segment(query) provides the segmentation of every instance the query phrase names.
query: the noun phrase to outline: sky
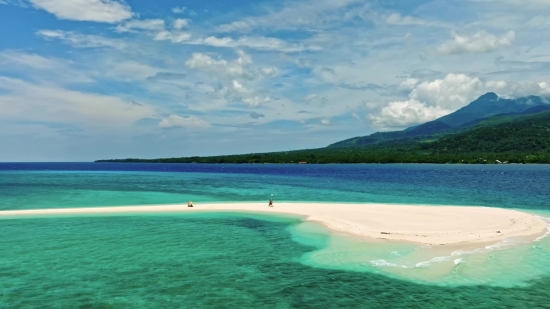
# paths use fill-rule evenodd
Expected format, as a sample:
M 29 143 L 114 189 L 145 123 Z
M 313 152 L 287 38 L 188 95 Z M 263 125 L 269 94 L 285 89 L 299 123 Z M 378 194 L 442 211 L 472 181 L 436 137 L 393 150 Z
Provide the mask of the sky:
M 486 92 L 492 91 L 503 97 L 534 95 L 550 96 L 550 0 L 232 0 L 170 0 L 156 1 L 134 0 L 0 0 L 0 161 L 87 161 L 112 158 L 153 158 L 277 151 L 323 147 L 340 140 L 381 131 L 398 130 L 438 118 L 459 109 Z

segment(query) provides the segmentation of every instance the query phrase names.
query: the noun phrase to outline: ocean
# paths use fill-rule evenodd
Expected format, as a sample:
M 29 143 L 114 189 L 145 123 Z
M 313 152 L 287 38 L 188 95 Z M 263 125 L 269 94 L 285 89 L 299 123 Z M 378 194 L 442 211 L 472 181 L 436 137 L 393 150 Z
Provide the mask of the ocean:
M 427 259 L 417 255 L 416 245 L 394 244 L 372 244 L 334 234 L 322 227 L 295 217 L 230 213 L 194 213 L 190 214 L 166 214 L 32 218 L 0 220 L 0 308 L 550 308 L 550 236 L 533 243 L 508 247 L 508 243 L 499 243 L 469 252 L 458 252 Z M 383 203 L 503 207 L 523 210 L 550 218 L 550 165 L 241 165 L 78 163 L 0 163 L 0 210 L 165 204 L 184 203 L 191 199 L 196 205 L 211 203 L 267 202 L 273 193 L 274 202 L 296 202 Z

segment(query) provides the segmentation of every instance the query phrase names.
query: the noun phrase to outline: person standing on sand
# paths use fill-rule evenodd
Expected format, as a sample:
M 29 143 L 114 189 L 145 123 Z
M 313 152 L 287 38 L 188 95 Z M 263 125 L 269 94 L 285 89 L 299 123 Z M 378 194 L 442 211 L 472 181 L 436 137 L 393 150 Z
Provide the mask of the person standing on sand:
M 271 197 L 269 201 L 268 207 L 273 207 L 273 194 L 271 194 Z

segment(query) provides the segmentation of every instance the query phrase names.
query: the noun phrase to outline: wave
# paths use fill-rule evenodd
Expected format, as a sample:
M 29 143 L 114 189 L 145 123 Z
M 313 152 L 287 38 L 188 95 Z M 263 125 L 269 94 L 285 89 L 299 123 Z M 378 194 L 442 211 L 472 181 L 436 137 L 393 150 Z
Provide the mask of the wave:
M 408 265 L 409 264 L 400 264 L 392 263 L 382 259 L 370 261 L 371 265 L 377 267 L 390 267 L 407 269 L 418 268 L 427 268 L 434 264 L 444 262 L 453 261 L 456 266 L 465 262 L 465 259 L 461 256 L 474 255 L 472 254 L 485 253 L 500 250 L 504 250 L 520 244 L 528 244 L 519 237 L 511 237 L 494 244 L 472 250 L 456 250 L 447 256 L 438 256 L 426 261 L 423 261 Z M 550 235 L 550 218 L 541 217 L 547 224 L 547 233 L 532 242 L 537 242 Z M 430 248 L 429 246 L 423 246 L 418 249 L 423 249 Z M 394 251 L 390 254 L 396 256 L 394 255 L 400 256 Z
M 538 217 L 547 223 L 547 232 L 543 235 L 534 240 L 534 242 L 538 242 L 545 238 L 546 237 L 550 235 L 550 218 L 540 216 L 536 216 Z

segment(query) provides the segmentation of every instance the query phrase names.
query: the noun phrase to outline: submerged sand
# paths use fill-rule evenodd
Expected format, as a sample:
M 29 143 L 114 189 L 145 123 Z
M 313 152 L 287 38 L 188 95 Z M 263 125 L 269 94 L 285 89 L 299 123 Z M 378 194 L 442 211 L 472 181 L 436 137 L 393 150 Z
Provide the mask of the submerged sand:
M 483 207 L 435 206 L 424 206 L 372 204 L 275 203 L 275 207 L 269 207 L 264 203 L 222 203 L 218 204 L 197 204 L 192 208 L 182 205 L 137 206 L 57 209 L 18 210 L 0 211 L 0 218 L 13 218 L 54 215 L 118 214 L 133 213 L 200 212 L 245 212 L 299 215 L 307 220 L 321 223 L 334 231 L 365 238 L 412 242 L 429 245 L 464 245 L 497 242 L 512 237 L 520 237 L 527 241 L 534 240 L 547 232 L 547 223 L 538 216 L 515 210 L 507 209 Z

